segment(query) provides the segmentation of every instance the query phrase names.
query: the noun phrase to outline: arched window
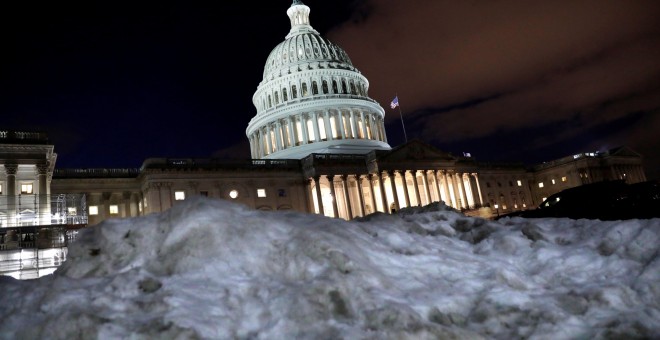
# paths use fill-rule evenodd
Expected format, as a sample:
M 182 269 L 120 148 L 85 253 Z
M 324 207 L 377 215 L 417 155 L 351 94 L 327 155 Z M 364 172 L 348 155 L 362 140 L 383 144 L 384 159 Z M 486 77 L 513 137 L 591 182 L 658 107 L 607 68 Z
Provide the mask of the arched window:
M 342 86 L 341 93 L 349 93 L 347 92 L 348 90 L 347 85 L 345 80 L 342 80 Z
M 353 95 L 357 94 L 355 85 L 351 80 L 350 85 L 351 94 L 353 94 Z
M 313 81 L 312 84 L 312 93 L 313 95 L 317 95 L 319 93 L 318 90 L 318 86 L 316 81 Z
M 287 93 L 287 89 L 286 88 L 282 88 L 282 99 L 283 101 L 287 101 L 288 99 Z
M 335 80 L 333 80 L 332 83 L 333 94 L 334 92 L 335 94 L 339 92 L 338 90 L 337 81 Z
M 278 105 L 279 103 L 279 96 L 278 92 L 275 92 L 274 95 L 275 101 L 275 105 Z
M 268 108 L 272 107 L 272 100 L 270 95 L 268 95 Z
M 322 88 L 323 94 L 327 94 L 328 92 L 328 84 L 326 80 L 323 80 L 322 83 Z
M 302 96 L 304 97 L 308 95 L 308 90 L 307 85 L 306 83 L 302 83 Z
M 297 98 L 297 89 L 296 85 L 292 85 L 291 94 L 292 92 L 292 98 L 295 99 Z

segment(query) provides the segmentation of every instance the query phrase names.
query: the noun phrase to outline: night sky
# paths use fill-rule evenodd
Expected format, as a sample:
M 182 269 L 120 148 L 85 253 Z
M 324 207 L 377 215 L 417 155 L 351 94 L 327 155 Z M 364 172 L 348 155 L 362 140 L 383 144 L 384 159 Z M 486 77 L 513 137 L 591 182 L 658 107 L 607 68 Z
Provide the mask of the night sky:
M 408 138 L 419 138 L 451 154 L 469 152 L 479 161 L 521 161 L 531 165 L 580 152 L 593 152 L 626 145 L 644 156 L 648 178 L 660 177 L 660 1 L 569 0 L 565 1 L 501 1 L 375 0 L 353 1 L 303 0 L 311 9 L 310 22 L 316 30 L 346 50 L 353 63 L 370 81 L 369 95 L 385 108 L 389 145 L 396 146 L 404 142 L 399 111 L 388 107 L 395 94 L 399 97 Z M 250 158 L 245 128 L 257 111 L 251 103 L 269 53 L 288 33 L 290 26 L 286 12 L 291 0 L 197 3 L 192 1 L 49 3 L 22 2 L 3 6 L 2 35 L 3 64 L 0 68 L 0 128 L 47 132 L 58 156 L 57 168 L 139 167 L 147 157 L 201 157 Z

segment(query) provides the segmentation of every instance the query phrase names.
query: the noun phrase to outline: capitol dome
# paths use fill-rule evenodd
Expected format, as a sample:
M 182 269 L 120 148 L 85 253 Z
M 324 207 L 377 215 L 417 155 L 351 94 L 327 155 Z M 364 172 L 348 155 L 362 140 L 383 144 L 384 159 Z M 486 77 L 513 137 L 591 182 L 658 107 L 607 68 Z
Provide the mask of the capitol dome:
M 287 12 L 291 22 L 291 29 L 284 41 L 275 47 L 267 58 L 262 80 L 253 96 L 253 101 L 258 113 L 249 123 L 246 133 L 250 142 L 252 158 L 283 159 L 300 159 L 312 153 L 364 154 L 376 149 L 389 150 L 384 127 L 384 110 L 377 102 L 367 96 L 369 81 L 354 67 L 345 51 L 319 34 L 310 24 L 309 18 L 310 8 L 298 0 L 294 0 Z

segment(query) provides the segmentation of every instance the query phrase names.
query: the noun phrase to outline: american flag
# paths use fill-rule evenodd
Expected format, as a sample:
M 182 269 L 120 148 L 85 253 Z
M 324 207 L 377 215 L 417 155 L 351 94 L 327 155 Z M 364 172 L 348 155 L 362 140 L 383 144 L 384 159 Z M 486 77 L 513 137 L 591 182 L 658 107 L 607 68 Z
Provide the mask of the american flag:
M 390 105 L 392 109 L 396 108 L 398 105 L 399 107 L 398 96 L 395 96 L 395 97 L 392 101 Z

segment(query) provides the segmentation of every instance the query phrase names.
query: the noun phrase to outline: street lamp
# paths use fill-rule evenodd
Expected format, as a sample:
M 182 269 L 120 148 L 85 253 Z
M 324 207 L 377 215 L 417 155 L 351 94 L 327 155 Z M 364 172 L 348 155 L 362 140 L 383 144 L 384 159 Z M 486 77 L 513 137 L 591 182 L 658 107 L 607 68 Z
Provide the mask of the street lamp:
M 498 204 L 494 204 L 494 206 L 496 210 L 497 215 L 499 218 L 499 206 Z

